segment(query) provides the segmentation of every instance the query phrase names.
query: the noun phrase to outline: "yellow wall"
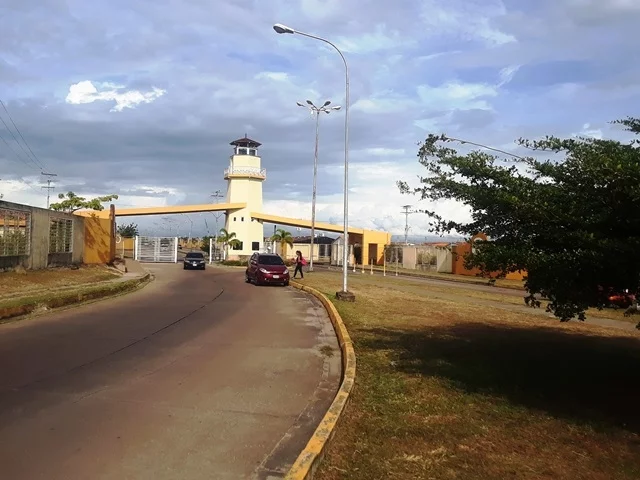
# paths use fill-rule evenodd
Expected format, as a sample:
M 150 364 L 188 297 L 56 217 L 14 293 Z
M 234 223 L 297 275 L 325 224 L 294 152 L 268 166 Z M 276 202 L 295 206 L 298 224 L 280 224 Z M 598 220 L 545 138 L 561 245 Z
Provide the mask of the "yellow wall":
M 373 262 L 374 264 L 381 265 L 384 260 L 384 246 L 391 244 L 391 234 L 387 232 L 364 230 L 362 237 L 362 262 L 364 265 L 368 265 Z M 376 258 L 369 258 L 369 245 L 376 245 L 377 247 Z
M 95 212 L 87 211 L 75 212 L 75 214 L 85 217 L 85 223 L 84 250 L 83 259 L 85 264 L 105 264 L 113 262 L 115 258 L 116 247 L 115 238 L 115 209 L 112 204 L 105 219 L 104 212 Z

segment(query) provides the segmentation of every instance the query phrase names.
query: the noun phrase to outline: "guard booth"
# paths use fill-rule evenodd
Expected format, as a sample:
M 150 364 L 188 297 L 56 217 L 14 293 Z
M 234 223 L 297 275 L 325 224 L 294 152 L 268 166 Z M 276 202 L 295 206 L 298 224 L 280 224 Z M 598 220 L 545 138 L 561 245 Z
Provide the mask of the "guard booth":
M 150 237 L 136 236 L 134 246 L 134 259 L 143 263 L 177 263 L 178 243 L 178 237 Z

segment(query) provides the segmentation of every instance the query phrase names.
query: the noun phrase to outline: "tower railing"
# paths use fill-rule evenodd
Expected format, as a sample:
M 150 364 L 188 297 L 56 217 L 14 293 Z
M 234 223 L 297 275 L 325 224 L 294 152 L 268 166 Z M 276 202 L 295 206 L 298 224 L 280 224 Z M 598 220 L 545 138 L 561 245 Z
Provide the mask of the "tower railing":
M 257 167 L 230 167 L 224 170 L 224 175 L 225 179 L 231 176 L 247 176 L 251 177 L 256 178 L 266 179 L 266 169 Z

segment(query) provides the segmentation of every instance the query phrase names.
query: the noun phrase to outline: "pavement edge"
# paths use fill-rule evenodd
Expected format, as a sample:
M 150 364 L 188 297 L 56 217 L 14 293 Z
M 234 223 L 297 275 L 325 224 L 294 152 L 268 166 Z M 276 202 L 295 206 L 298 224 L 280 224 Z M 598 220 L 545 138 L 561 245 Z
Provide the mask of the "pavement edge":
M 86 286 L 75 289 L 69 291 L 61 292 L 44 301 L 30 301 L 32 297 L 25 297 L 26 303 L 9 307 L 0 308 L 0 323 L 9 321 L 44 310 L 47 311 L 68 307 L 87 302 L 97 301 L 126 294 L 134 291 L 153 280 L 152 274 L 148 272 L 138 277 L 118 282 L 110 282 L 106 284 L 91 288 Z
M 327 444 L 333 436 L 338 421 L 348 402 L 355 381 L 356 367 L 356 358 L 351 339 L 342 319 L 334 305 L 326 296 L 316 289 L 292 281 L 291 286 L 315 296 L 323 305 L 326 309 L 337 336 L 342 355 L 342 368 L 343 372 L 340 386 L 332 403 L 305 447 L 287 473 L 284 479 L 295 480 L 309 480 L 313 478 L 315 472 L 323 458 Z

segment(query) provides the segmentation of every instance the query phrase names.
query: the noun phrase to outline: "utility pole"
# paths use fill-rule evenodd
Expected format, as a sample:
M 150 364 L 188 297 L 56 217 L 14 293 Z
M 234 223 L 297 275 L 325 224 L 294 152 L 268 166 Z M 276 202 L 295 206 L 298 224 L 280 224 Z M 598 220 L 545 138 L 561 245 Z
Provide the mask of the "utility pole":
M 220 213 L 218 212 L 212 212 L 215 220 L 216 228 L 215 235 L 214 246 L 217 247 L 217 243 L 219 230 L 218 221 L 220 217 Z M 219 203 L 219 199 L 224 197 L 224 196 L 221 191 L 222 190 L 216 190 L 213 194 L 209 195 L 214 199 L 215 204 Z
M 47 191 L 47 204 L 46 208 L 49 209 L 50 203 L 50 193 L 54 188 L 51 184 L 52 181 L 50 177 L 47 180 L 47 186 L 43 186 L 40 188 L 48 190 Z M 57 177 L 57 175 L 58 174 L 41 172 L 41 175 L 51 177 Z
M 405 216 L 405 245 L 408 245 L 408 235 L 409 229 L 408 218 L 409 214 L 416 213 L 410 211 L 411 205 L 405 205 L 401 207 L 405 210 L 402 212 Z

